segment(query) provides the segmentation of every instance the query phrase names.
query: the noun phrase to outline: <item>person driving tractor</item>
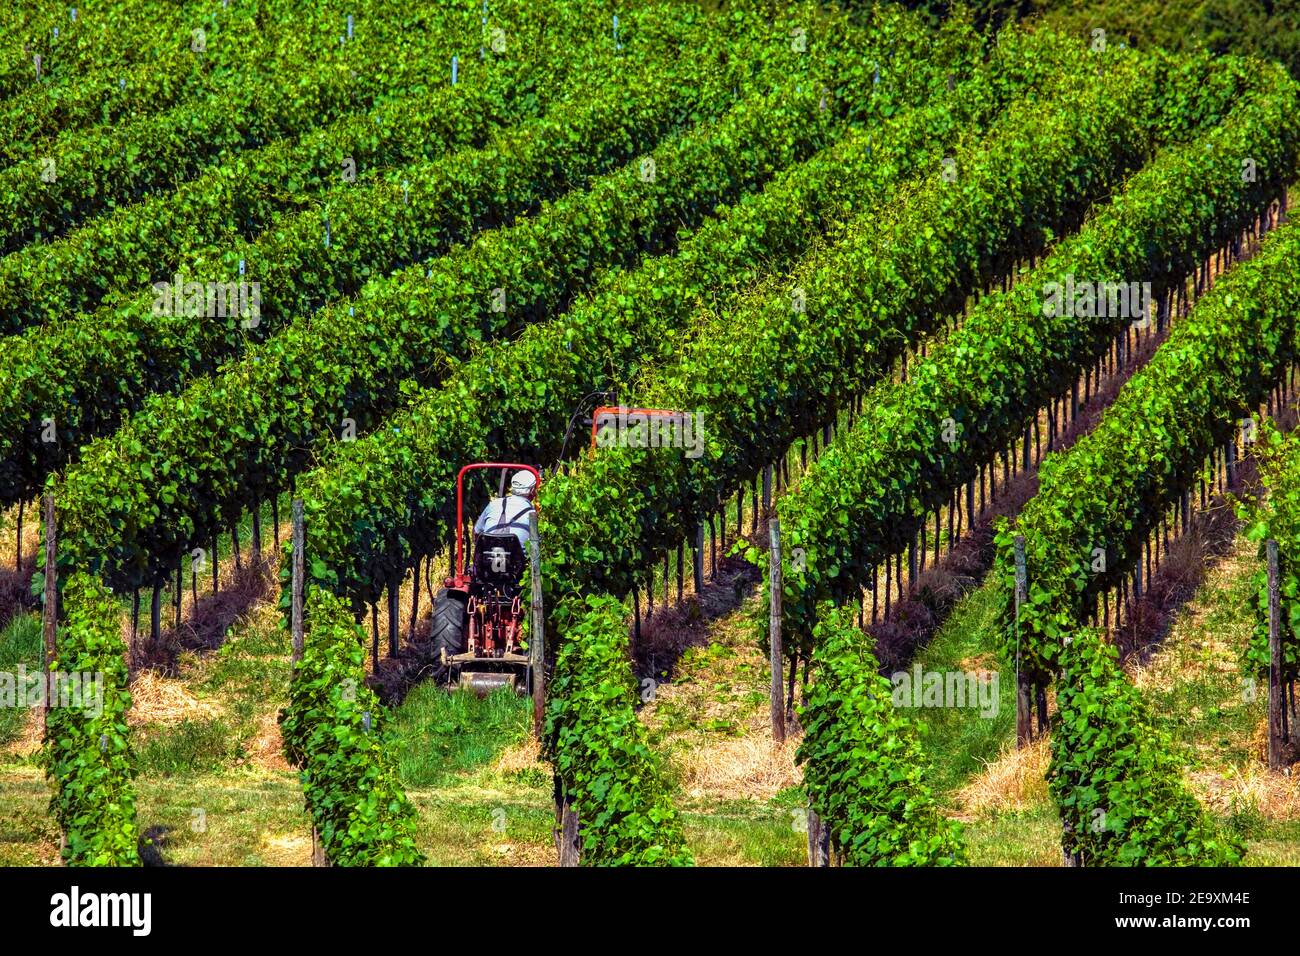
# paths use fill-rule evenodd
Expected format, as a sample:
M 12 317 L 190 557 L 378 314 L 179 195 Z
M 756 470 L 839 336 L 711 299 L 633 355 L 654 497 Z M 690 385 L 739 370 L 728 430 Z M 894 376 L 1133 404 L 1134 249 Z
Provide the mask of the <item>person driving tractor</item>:
M 509 495 L 492 499 L 481 513 L 474 526 L 474 534 L 496 534 L 513 533 L 526 551 L 529 540 L 529 515 L 534 512 L 532 500 L 536 493 L 536 479 L 530 471 L 520 470 L 512 476 Z
M 430 642 L 434 680 L 470 688 L 481 694 L 506 685 L 528 694 L 531 687 L 531 661 L 521 642 L 526 600 L 522 585 L 531 544 L 530 521 L 537 515 L 535 501 L 541 478 L 534 468 L 516 463 L 484 462 L 462 466 L 456 478 L 456 534 L 449 572 L 434 600 Z M 475 521 L 470 541 L 466 542 L 465 482 L 467 476 L 486 470 L 501 481 L 502 496 L 492 499 Z M 509 494 L 504 494 L 504 479 L 511 474 Z

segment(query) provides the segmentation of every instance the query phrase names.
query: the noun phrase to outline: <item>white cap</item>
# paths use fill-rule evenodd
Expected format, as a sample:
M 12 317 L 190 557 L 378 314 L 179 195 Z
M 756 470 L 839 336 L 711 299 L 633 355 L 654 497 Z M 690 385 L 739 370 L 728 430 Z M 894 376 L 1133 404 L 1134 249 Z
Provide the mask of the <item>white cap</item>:
M 524 470 L 519 470 L 512 476 L 510 488 L 512 494 L 523 496 L 528 496 L 534 491 L 536 484 L 535 476 L 531 472 Z

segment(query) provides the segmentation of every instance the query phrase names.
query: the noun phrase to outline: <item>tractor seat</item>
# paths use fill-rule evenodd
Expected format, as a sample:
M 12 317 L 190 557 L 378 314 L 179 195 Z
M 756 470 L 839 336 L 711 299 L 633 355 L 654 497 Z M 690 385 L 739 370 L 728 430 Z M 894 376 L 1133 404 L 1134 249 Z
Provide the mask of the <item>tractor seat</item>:
M 512 591 L 518 589 L 526 563 L 523 547 L 515 534 L 482 534 L 475 536 L 475 577 L 478 582 L 500 591 Z

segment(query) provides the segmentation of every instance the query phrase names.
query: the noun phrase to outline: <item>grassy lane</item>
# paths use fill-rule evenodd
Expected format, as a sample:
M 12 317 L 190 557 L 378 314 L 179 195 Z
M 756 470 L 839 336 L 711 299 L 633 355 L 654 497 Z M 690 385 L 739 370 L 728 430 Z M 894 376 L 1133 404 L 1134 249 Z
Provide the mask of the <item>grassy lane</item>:
M 0 673 L 16 674 L 21 665 L 29 674 L 39 669 L 41 657 L 41 631 L 39 618 L 34 615 L 22 615 L 0 628 Z M 0 746 L 8 745 L 19 739 L 27 727 L 29 716 L 28 710 L 7 706 L 0 706 Z
M 310 852 L 309 828 L 296 775 L 283 761 L 275 715 L 284 701 L 288 682 L 287 641 L 268 603 L 232 625 L 220 650 L 182 653 L 175 678 L 146 673 L 134 682 L 140 830 L 155 835 L 162 859 L 178 865 L 307 865 Z M 805 843 L 799 824 L 803 802 L 791 744 L 773 754 L 767 720 L 766 663 L 749 627 L 753 599 L 707 629 L 708 645 L 688 645 L 641 712 L 681 810 L 688 844 L 700 865 L 804 865 Z M 1255 557 L 1253 547 L 1240 539 L 1178 616 L 1161 647 L 1133 675 L 1178 745 L 1187 751 L 1187 778 L 1204 804 L 1249 841 L 1249 865 L 1300 865 L 1300 789 L 1295 778 L 1269 775 L 1260 761 L 1265 704 L 1262 693 L 1250 700 L 1235 661 L 1250 627 L 1245 609 Z M 530 739 L 528 703 L 505 692 L 482 700 L 422 684 L 393 712 L 401 778 L 420 813 L 416 839 L 431 863 L 446 865 L 548 865 L 553 863 L 551 777 Z M 1014 751 L 1012 677 L 1001 674 L 997 712 L 985 719 L 977 708 L 923 709 L 933 784 L 953 816 L 963 819 L 972 863 L 979 865 L 1059 865 L 1059 825 L 1043 779 L 1046 747 Z M 0 866 L 57 863 L 58 833 L 45 809 L 50 795 L 34 755 L 40 727 L 27 711 L 0 710 Z M 993 669 L 994 593 L 986 585 L 967 595 L 918 660 L 926 671 Z M 39 619 L 25 614 L 0 632 L 0 671 L 39 665 Z
M 433 865 L 554 865 L 555 856 L 551 833 L 554 822 L 550 768 L 537 760 L 537 748 L 530 738 L 531 720 L 528 700 L 501 691 L 480 700 L 467 693 L 449 693 L 422 683 L 396 711 L 393 726 L 398 738 L 398 763 L 403 785 L 421 813 L 416 839 Z M 734 777 L 729 785 L 698 787 L 698 769 L 707 764 L 724 764 L 734 741 L 746 738 L 742 727 L 754 705 L 746 677 L 762 678 L 755 664 L 733 665 L 740 654 L 719 644 L 682 661 L 691 676 L 669 689 L 657 710 L 656 729 L 681 739 L 698 730 L 701 734 L 668 759 L 668 773 L 681 792 L 676 794 L 686 835 L 699 865 L 797 865 L 803 863 L 803 835 L 794 830 L 786 804 L 794 805 L 784 792 L 760 799 L 744 793 Z M 731 772 L 748 768 L 747 762 L 732 758 Z M 719 727 L 726 725 L 729 735 L 719 739 Z M 745 676 L 733 683 L 725 672 Z
M 185 866 L 310 865 L 310 827 L 296 773 L 283 759 L 276 715 L 288 696 L 288 636 L 277 629 L 274 606 L 262 604 L 231 625 L 219 650 L 180 653 L 174 677 L 144 671 L 133 683 L 132 725 L 138 762 L 138 818 L 141 832 L 155 839 L 154 860 Z M 803 865 L 804 839 L 791 812 L 802 803 L 793 783 L 790 750 L 774 759 L 768 755 L 763 662 L 744 626 L 720 621 L 721 644 L 689 651 L 679 664 L 679 676 L 646 711 L 661 739 L 673 741 L 669 769 L 679 794 L 686 835 L 700 865 Z M 481 700 L 465 693 L 447 693 L 426 683 L 416 687 L 393 714 L 401 781 L 419 811 L 416 840 L 432 865 L 553 865 L 551 774 L 532 741 L 529 703 L 504 691 Z M 30 712 L 0 709 L 0 865 L 57 865 L 59 833 L 47 811 L 49 792 L 37 759 L 40 721 Z M 24 614 L 0 632 L 0 671 L 39 667 L 39 617 Z
M 1266 699 L 1261 687 L 1253 695 L 1239 668 L 1237 658 L 1250 633 L 1251 620 L 1247 610 L 1256 558 L 1253 545 L 1239 537 L 1230 553 L 1211 568 L 1204 585 L 1178 613 L 1164 639 L 1144 663 L 1128 666 L 1135 683 L 1146 695 L 1162 725 L 1185 755 L 1186 778 L 1196 795 L 1221 821 L 1248 840 L 1247 865 L 1294 865 L 1300 862 L 1300 782 L 1293 776 L 1269 774 L 1262 761 Z M 933 782 L 954 815 L 965 821 L 972 863 L 987 865 L 1059 865 L 1059 822 L 1042 778 L 1047 766 L 1047 750 L 1041 743 L 1018 754 L 1014 749 L 1014 677 L 1009 672 L 1000 674 L 997 713 L 986 719 L 974 708 L 929 709 L 922 714 L 927 725 L 925 746 L 933 762 Z M 986 670 L 997 666 L 993 652 L 995 592 L 987 583 L 966 597 L 918 659 L 925 671 Z
M 947 804 L 948 812 L 963 821 L 971 865 L 1051 866 L 1060 864 L 1060 826 L 1043 777 L 1047 764 L 1047 750 L 1042 744 L 1018 755 L 1014 749 L 1015 715 L 1014 674 L 999 672 L 996 708 L 988 708 L 988 717 L 978 708 L 927 708 L 917 714 L 924 722 L 923 745 L 931 761 L 930 779 L 937 796 Z M 999 661 L 991 649 L 996 623 L 996 591 L 986 585 L 971 592 L 958 605 L 916 661 L 924 672 L 997 672 Z
M 1196 595 L 1181 610 L 1157 652 L 1133 673 L 1135 684 L 1146 694 L 1166 732 L 1187 754 L 1187 779 L 1202 803 L 1248 842 L 1247 865 L 1300 865 L 1300 782 L 1294 774 L 1270 774 L 1264 761 L 1267 712 L 1267 688 L 1246 682 L 1239 665 L 1240 653 L 1250 637 L 1252 621 L 1248 602 L 1254 597 L 1250 578 L 1260 564 L 1255 545 L 1238 535 L 1229 553 L 1212 566 Z

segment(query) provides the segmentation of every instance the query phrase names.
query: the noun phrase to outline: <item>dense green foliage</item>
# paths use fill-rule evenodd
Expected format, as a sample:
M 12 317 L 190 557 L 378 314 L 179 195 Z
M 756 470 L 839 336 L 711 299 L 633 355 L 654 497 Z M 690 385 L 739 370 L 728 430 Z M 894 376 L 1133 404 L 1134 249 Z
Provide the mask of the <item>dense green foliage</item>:
M 336 201 L 358 187 L 344 178 L 349 160 L 361 185 L 394 171 L 385 168 L 429 161 L 446 151 L 482 146 L 492 131 L 536 114 L 561 88 L 570 68 L 587 60 L 574 45 L 583 39 L 577 15 L 590 12 L 591 4 L 573 5 L 574 22 L 560 29 L 534 5 L 499 4 L 493 20 L 529 56 L 494 55 L 480 67 L 476 58 L 455 88 L 442 80 L 449 57 L 445 49 L 419 48 L 427 78 L 418 88 L 388 99 L 368 113 L 352 106 L 344 116 L 295 139 L 282 139 L 242 153 L 171 192 L 161 192 L 92 220 L 54 243 L 30 245 L 0 261 L 0 331 L 13 332 L 32 324 L 93 308 L 106 294 L 147 288 L 152 278 L 170 279 L 177 269 L 192 277 L 229 278 L 224 249 L 209 250 L 239 237 L 250 242 L 275 222 L 284 227 L 284 216 Z M 255 252 L 256 248 L 235 250 L 246 263 L 245 281 L 263 280 L 274 286 L 278 277 Z M 438 31 L 443 48 L 461 39 L 462 30 Z M 284 304 L 283 297 L 273 296 L 272 306 Z M 224 110 L 227 100 L 213 93 Z M 212 262 L 214 250 L 224 257 Z
M 910 370 L 906 383 L 883 386 L 866 397 L 863 415 L 834 442 L 801 483 L 798 494 L 785 497 L 779 507 L 789 546 L 806 550 L 806 570 L 786 576 L 784 609 L 791 633 L 806 634 L 817 601 L 852 595 L 884 558 L 902 552 L 927 515 L 950 502 L 952 493 L 978 474 L 976 470 L 1021 437 L 1048 400 L 1064 392 L 1130 320 L 1118 314 L 1088 319 L 1043 307 L 1046 284 L 1072 276 L 1079 282 L 1151 281 L 1156 294 L 1186 275 L 1212 251 L 1239 233 L 1294 174 L 1300 131 L 1295 86 L 1281 70 L 1267 67 L 1245 96 L 1221 99 L 1229 118 L 1196 140 L 1164 150 L 1074 236 L 1062 240 L 1038 268 L 1007 293 L 996 293 L 976 305 L 958 330 Z M 1259 172 L 1254 182 L 1243 182 L 1241 156 L 1256 158 Z M 945 441 L 945 420 L 953 424 L 953 441 Z
M 1036 249 L 1046 236 L 1065 228 L 1144 160 L 1154 134 L 1141 122 L 1154 123 L 1156 62 L 1120 55 L 1100 75 L 1088 69 L 1064 78 L 1046 107 L 1034 97 L 1013 104 L 983 141 L 973 137 L 955 152 L 958 180 L 948 182 L 941 167 L 928 172 L 914 188 L 903 190 L 889 206 L 862 216 L 838 244 L 808 258 L 786 281 L 762 286 L 732 313 L 708 319 L 673 362 L 659 369 L 632 398 L 635 406 L 683 408 L 702 415 L 709 450 L 696 460 L 674 452 L 611 447 L 581 461 L 577 472 L 546 482 L 540 496 L 548 589 L 600 589 L 623 595 L 655 555 L 691 536 L 693 524 L 798 438 L 820 425 L 862 385 L 888 371 L 904 346 L 958 307 L 970 287 Z M 856 543 L 861 525 L 840 513 L 820 523 L 818 534 L 845 533 Z M 830 576 L 841 567 L 808 548 L 809 562 Z M 792 289 L 802 289 L 805 313 L 793 308 Z
M 285 329 L 212 378 L 199 380 L 178 397 L 154 399 L 120 432 L 86 449 L 82 463 L 69 472 L 59 492 L 71 515 L 63 542 L 65 559 L 100 570 L 109 580 L 130 588 L 165 574 L 192 547 L 207 542 L 253 502 L 265 499 L 313 460 L 313 446 L 338 433 L 345 417 L 365 430 L 402 400 L 405 380 L 440 379 L 451 362 L 465 357 L 475 344 L 550 314 L 599 281 L 603 268 L 628 265 L 674 244 L 678 227 L 698 224 L 720 203 L 773 175 L 771 157 L 793 156 L 806 126 L 816 142 L 837 119 L 814 89 L 783 90 L 800 103 L 800 123 L 776 124 L 753 103 L 742 103 L 716 122 L 670 136 L 649 154 L 547 205 L 538 215 L 507 229 L 495 230 L 427 267 L 411 268 L 376 284 L 353 305 L 339 304 Z M 577 139 L 572 127 L 553 130 L 564 145 L 534 140 L 525 146 L 538 163 L 570 162 L 582 169 L 597 159 L 601 147 L 615 154 L 629 152 L 623 136 L 653 137 L 644 118 L 623 119 L 635 132 L 618 129 L 622 112 L 636 109 L 636 98 L 619 91 L 587 106 L 592 140 Z M 656 81 L 669 98 L 685 76 L 697 76 L 696 92 L 706 86 L 703 62 L 682 61 L 683 75 L 660 70 Z M 205 435 L 202 450 L 195 448 L 194 435 Z M 642 107 L 659 118 L 659 107 Z
M 959 823 L 945 819 L 925 781 L 925 760 L 912 723 L 893 705 L 891 681 L 882 677 L 868 637 L 856 626 L 852 607 L 835 608 L 826 603 L 814 631 L 814 682 L 799 715 L 805 732 L 797 754 L 810 804 L 829 830 L 831 847 L 844 866 L 953 865 L 966 862 Z
M 554 766 L 562 798 L 574 802 L 582 824 L 581 862 L 585 865 L 691 865 L 693 859 L 684 846 L 680 824 L 636 714 L 638 686 L 630 668 L 626 610 L 616 598 L 592 596 L 583 601 L 575 598 L 550 612 L 565 627 L 569 637 L 558 650 L 548 694 L 545 736 L 545 753 Z
M 1052 28 L 1091 38 L 1093 30 L 1104 29 L 1108 43 L 1126 42 L 1140 46 L 1158 46 L 1175 51 L 1205 49 L 1222 54 L 1253 54 L 1280 62 L 1300 81 L 1300 9 L 1290 0 L 1104 0 L 974 0 L 969 5 L 981 21 L 992 27 L 1016 18 L 1032 17 Z M 933 9 L 948 6 L 947 0 L 924 0 L 920 5 Z
M 260 57 L 197 98 L 128 122 L 109 124 L 63 136 L 39 152 L 0 170 L 0 248 L 9 253 L 25 244 L 55 236 L 92 215 L 152 192 L 168 189 L 235 153 L 287 136 L 297 136 L 344 113 L 371 105 L 377 96 L 425 82 L 431 65 L 426 42 L 439 50 L 438 60 L 450 62 L 449 44 L 440 43 L 441 31 L 426 26 L 392 31 L 391 39 L 362 30 L 351 42 L 306 46 L 259 69 Z M 375 61 L 386 64 L 383 70 L 373 69 Z M 390 0 L 376 0 L 377 7 L 387 6 Z
M 642 152 L 667 132 L 723 111 L 747 64 L 737 59 L 728 69 L 704 70 L 730 47 L 729 34 L 709 35 L 698 22 L 648 16 L 642 43 L 629 38 L 617 55 L 592 44 L 581 46 L 572 68 L 601 82 L 596 94 L 577 81 L 546 116 L 501 131 L 482 148 L 457 151 L 450 160 L 419 163 L 363 183 L 342 184 L 326 194 L 328 204 L 310 206 L 250 241 L 233 237 L 188 259 L 185 276 L 217 283 L 259 283 L 263 295 L 255 324 L 232 308 L 211 317 L 155 307 L 157 296 L 151 289 L 85 315 L 9 338 L 0 354 L 0 416 L 21 425 L 0 431 L 0 503 L 33 496 L 49 474 L 76 459 L 85 442 L 118 426 L 123 415 L 157 394 L 171 392 L 297 318 L 300 337 L 316 309 L 340 295 L 401 291 L 382 277 L 396 267 L 409 285 L 430 270 L 408 265 L 441 254 L 479 230 L 502 225 Z M 341 306 L 316 321 L 355 336 L 371 324 Z M 686 42 L 696 52 L 667 70 L 658 65 L 664 52 Z M 477 96 L 462 93 L 470 99 L 452 124 L 474 126 Z M 47 441 L 44 422 L 54 422 L 58 441 Z M 631 95 L 613 81 L 620 77 L 635 84 Z M 470 89 L 471 72 L 456 91 Z M 312 362 L 335 364 L 322 354 Z
M 634 96 L 607 82 L 598 97 L 581 85 L 571 86 L 563 104 L 537 120 L 504 131 L 479 150 L 459 151 L 451 161 L 423 163 L 331 191 L 327 206 L 309 206 L 252 241 L 234 240 L 202 250 L 186 262 L 186 275 L 214 282 L 258 282 L 263 293 L 256 324 L 233 309 L 198 321 L 185 310 L 158 310 L 152 290 L 70 320 L 9 339 L 0 355 L 0 411 L 20 425 L 0 431 L 0 501 L 11 502 L 34 495 L 50 472 L 75 459 L 87 441 L 117 427 L 124 415 L 156 393 L 169 393 L 297 317 L 307 324 L 309 313 L 338 295 L 356 293 L 371 280 L 385 290 L 381 277 L 391 269 L 440 254 L 480 229 L 502 224 L 638 153 L 668 130 L 724 108 L 733 84 L 726 77 L 703 88 L 678 88 L 692 66 L 728 46 L 723 36 L 675 69 L 659 70 L 656 56 L 699 35 L 699 24 L 651 18 L 645 43 L 627 43 L 617 55 L 588 45 L 572 65 L 608 82 L 620 75 L 640 84 Z M 45 420 L 55 424 L 58 441 L 46 441 Z M 426 272 L 412 266 L 402 273 L 410 280 Z M 473 93 L 462 121 L 477 109 Z M 454 90 L 471 90 L 469 77 Z M 325 323 L 348 324 L 326 315 Z
M 34 57 L 39 54 L 42 59 L 39 86 L 51 91 L 66 91 L 77 78 L 88 73 L 104 74 L 155 60 L 167 50 L 177 47 L 189 49 L 191 28 L 210 26 L 215 37 L 223 23 L 229 23 L 234 31 L 250 19 L 236 9 L 216 24 L 210 19 L 211 5 L 200 0 L 177 4 L 126 0 L 91 0 L 77 4 L 78 14 L 74 22 L 70 5 L 44 3 L 17 22 L 3 24 L 7 42 L 0 56 L 0 97 L 11 98 L 38 85 Z M 12 5 L 6 4 L 6 16 Z
M 786 650 L 817 667 L 802 710 L 805 790 L 844 865 L 964 864 L 962 835 L 925 782 L 924 726 L 898 707 L 850 607 L 860 585 L 1104 352 L 1128 318 L 1047 313 L 1047 283 L 1150 281 L 1159 296 L 1244 229 L 1293 179 L 1300 154 L 1300 92 L 1279 66 L 1196 51 L 1167 33 L 1181 15 L 1211 50 L 1265 46 L 1293 62 L 1285 12 L 1262 0 L 1177 0 L 1165 11 L 1092 5 L 1108 42 L 1072 17 L 1083 7 L 1046 0 L 1068 32 L 1011 29 L 985 41 L 962 11 L 936 26 L 895 6 L 754 0 L 465 0 L 417 5 L 393 0 L 82 0 L 78 14 L 34 0 L 12 0 L 0 19 L 0 506 L 56 492 L 68 614 L 56 669 L 103 674 L 102 712 L 56 707 L 43 755 L 69 864 L 138 863 L 119 591 L 159 585 L 184 559 L 290 489 L 307 502 L 308 633 L 280 727 L 323 849 L 337 866 L 419 864 L 416 809 L 402 790 L 386 715 L 368 682 L 358 612 L 444 546 L 457 467 L 472 460 L 570 461 L 543 480 L 539 502 L 550 655 L 544 750 L 554 769 L 557 800 L 578 812 L 586 865 L 691 865 L 671 786 L 641 727 L 624 599 L 658 560 L 801 438 L 846 417 L 850 423 L 777 504 L 784 530 Z M 1019 530 L 1030 539 L 1031 600 L 1013 632 L 1004 586 L 1000 636 L 1039 684 L 1060 676 L 1050 780 L 1070 853 L 1089 864 L 1237 863 L 1243 848 L 1219 833 L 1180 780 L 1180 762 L 1105 643 L 1079 625 L 1097 594 L 1130 568 L 1151 522 L 1195 479 L 1199 465 L 1296 360 L 1300 243 L 1286 226 L 1197 305 L 1088 438 L 1048 460 Z M 1253 538 L 1282 540 L 1287 678 L 1300 667 L 1292 616 L 1300 623 L 1299 471 L 1289 442 L 1265 428 L 1267 499 L 1242 505 Z M 703 449 L 586 446 L 581 414 L 601 402 L 681 409 L 702 429 Z M 158 306 L 151 283 L 176 276 L 212 287 L 260 286 L 256 315 Z M 1023 16 L 1044 3 L 976 0 L 976 24 Z M 1262 674 L 1262 581 L 1246 666 Z M 1019 285 L 969 305 L 969 292 L 1019 272 Z M 929 353 L 894 384 L 895 363 L 925 338 Z M 1009 529 L 999 538 L 998 583 L 1009 581 Z M 1099 544 L 1109 556 L 1103 575 L 1089 570 Z
M 49 667 L 72 690 L 80 680 L 81 696 L 69 692 L 67 701 L 50 698 L 55 705 L 49 712 L 42 760 L 53 792 L 49 808 L 66 838 L 62 859 L 70 866 L 122 866 L 139 865 L 134 787 L 135 765 L 126 717 L 131 702 L 117 600 L 91 576 L 78 573 L 64 584 L 66 621 L 59 630 L 57 652 Z M 86 690 L 87 682 L 99 681 L 96 695 Z M 59 681 L 53 691 L 61 696 Z
M 286 755 L 299 768 L 307 807 L 331 865 L 347 866 L 415 865 L 423 861 L 412 836 L 416 812 L 400 786 L 394 762 L 387 713 L 365 681 L 364 636 L 346 607 L 329 593 L 315 590 L 309 600 L 312 629 L 294 673 L 289 704 L 280 719 Z
M 1176 327 L 1147 364 L 1129 380 L 1093 430 L 1064 452 L 1047 457 L 1040 468 L 1038 494 L 999 536 L 998 578 L 1002 583 L 1003 655 L 1009 661 L 1017 656 L 1013 535 L 1024 535 L 1030 601 L 1019 612 L 1019 657 L 1029 672 L 1040 673 L 1054 667 L 1061 638 L 1086 620 L 1099 594 L 1118 584 L 1141 560 L 1143 542 L 1164 513 L 1195 485 L 1208 456 L 1241 429 L 1240 420 L 1254 411 L 1281 380 L 1297 357 L 1297 320 L 1300 315 L 1300 229 L 1287 225 L 1265 240 L 1260 252 L 1222 276 Z M 1256 664 L 1267 666 L 1266 621 L 1263 647 L 1255 642 Z M 1096 549 L 1101 549 L 1105 561 L 1099 565 Z
M 1182 782 L 1180 757 L 1171 740 L 1155 726 L 1144 699 L 1120 668 L 1114 647 L 1105 642 L 1098 630 L 1077 629 L 1065 643 L 1056 697 L 1059 714 L 1053 728 L 1048 782 L 1061 814 L 1064 851 L 1086 866 L 1220 866 L 1240 863 L 1245 849 L 1237 838 L 1219 831 Z
M 691 521 L 795 437 L 845 384 L 887 367 L 874 350 L 893 350 L 909 336 L 908 321 L 924 325 L 960 297 L 976 276 L 1031 250 L 1045 226 L 1063 227 L 1098 191 L 1142 161 L 1141 106 L 1152 98 L 1155 65 L 1130 57 L 1116 57 L 1111 71 L 1084 72 L 1078 88 L 1067 82 L 1058 102 L 1102 100 L 1109 108 L 1091 110 L 1097 125 L 1081 128 L 1071 109 L 1048 115 L 1070 115 L 1070 123 L 1042 124 L 1042 106 L 1016 103 L 982 143 L 974 135 L 956 151 L 957 165 L 970 178 L 956 186 L 938 169 L 890 206 L 861 215 L 838 244 L 804 261 L 787 284 L 768 283 L 727 316 L 707 319 L 674 360 L 656 371 L 633 397 L 636 405 L 687 409 L 703 417 L 709 449 L 703 457 L 687 458 L 678 450 L 649 451 L 617 447 L 582 456 L 577 472 L 553 476 L 539 495 L 545 584 L 553 600 L 604 590 L 623 595 L 659 549 L 684 538 Z M 592 624 L 586 617 L 560 619 L 556 628 L 562 648 Z M 792 307 L 791 287 L 803 289 L 806 313 Z M 1031 228 L 1022 228 L 1027 208 L 1040 217 Z M 1077 183 L 1089 183 L 1081 196 Z
M 556 319 L 527 329 L 517 340 L 488 347 L 365 439 L 328 446 L 323 464 L 299 480 L 298 491 L 306 503 L 308 543 L 317 583 L 362 602 L 374 601 L 390 576 L 442 548 L 442 529 L 453 517 L 447 492 L 461 463 L 493 455 L 546 462 L 560 456 L 570 417 L 586 395 L 634 382 L 642 369 L 671 358 L 702 304 L 712 311 L 730 307 L 756 281 L 790 267 L 816 239 L 872 205 L 909 174 L 918 155 L 937 163 L 940 149 L 966 123 L 981 124 L 1028 79 L 1016 76 L 1019 60 L 985 68 L 947 95 L 938 76 L 933 100 L 926 106 L 900 113 L 870 130 L 851 129 L 837 145 L 829 146 L 703 225 L 671 256 L 649 259 L 639 268 L 612 274 L 590 297 Z M 746 104 L 757 123 L 794 132 L 787 142 L 766 156 L 771 167 L 804 155 L 840 131 L 808 120 L 817 101 L 777 94 Z M 956 36 L 940 60 L 951 68 L 970 51 L 965 37 Z M 1052 52 L 1044 48 L 1023 63 L 1027 70 L 1047 69 Z M 588 439 L 570 435 L 570 452 Z
M 234 82 L 249 85 L 267 81 L 275 73 L 335 53 L 348 15 L 353 17 L 354 37 L 382 56 L 373 43 L 391 44 L 409 30 L 422 46 L 436 37 L 443 48 L 439 75 L 456 49 L 445 42 L 479 25 L 478 11 L 450 5 L 413 7 L 393 0 L 324 0 L 306 7 L 294 0 L 262 0 L 218 7 L 207 0 L 179 4 L 149 0 L 96 0 L 76 6 L 76 20 L 72 19 L 72 4 L 56 8 L 39 35 L 26 26 L 0 31 L 10 41 L 21 36 L 23 45 L 5 43 L 5 53 L 27 46 L 14 94 L 0 102 L 0 156 L 13 161 L 48 152 L 52 139 L 92 125 L 130 123 L 183 103 L 191 104 L 226 92 Z M 458 49 L 462 56 L 478 49 L 478 36 Z M 36 81 L 34 56 L 42 56 L 41 82 Z M 373 85 L 360 69 L 362 84 Z M 385 78 L 377 77 L 381 95 Z

